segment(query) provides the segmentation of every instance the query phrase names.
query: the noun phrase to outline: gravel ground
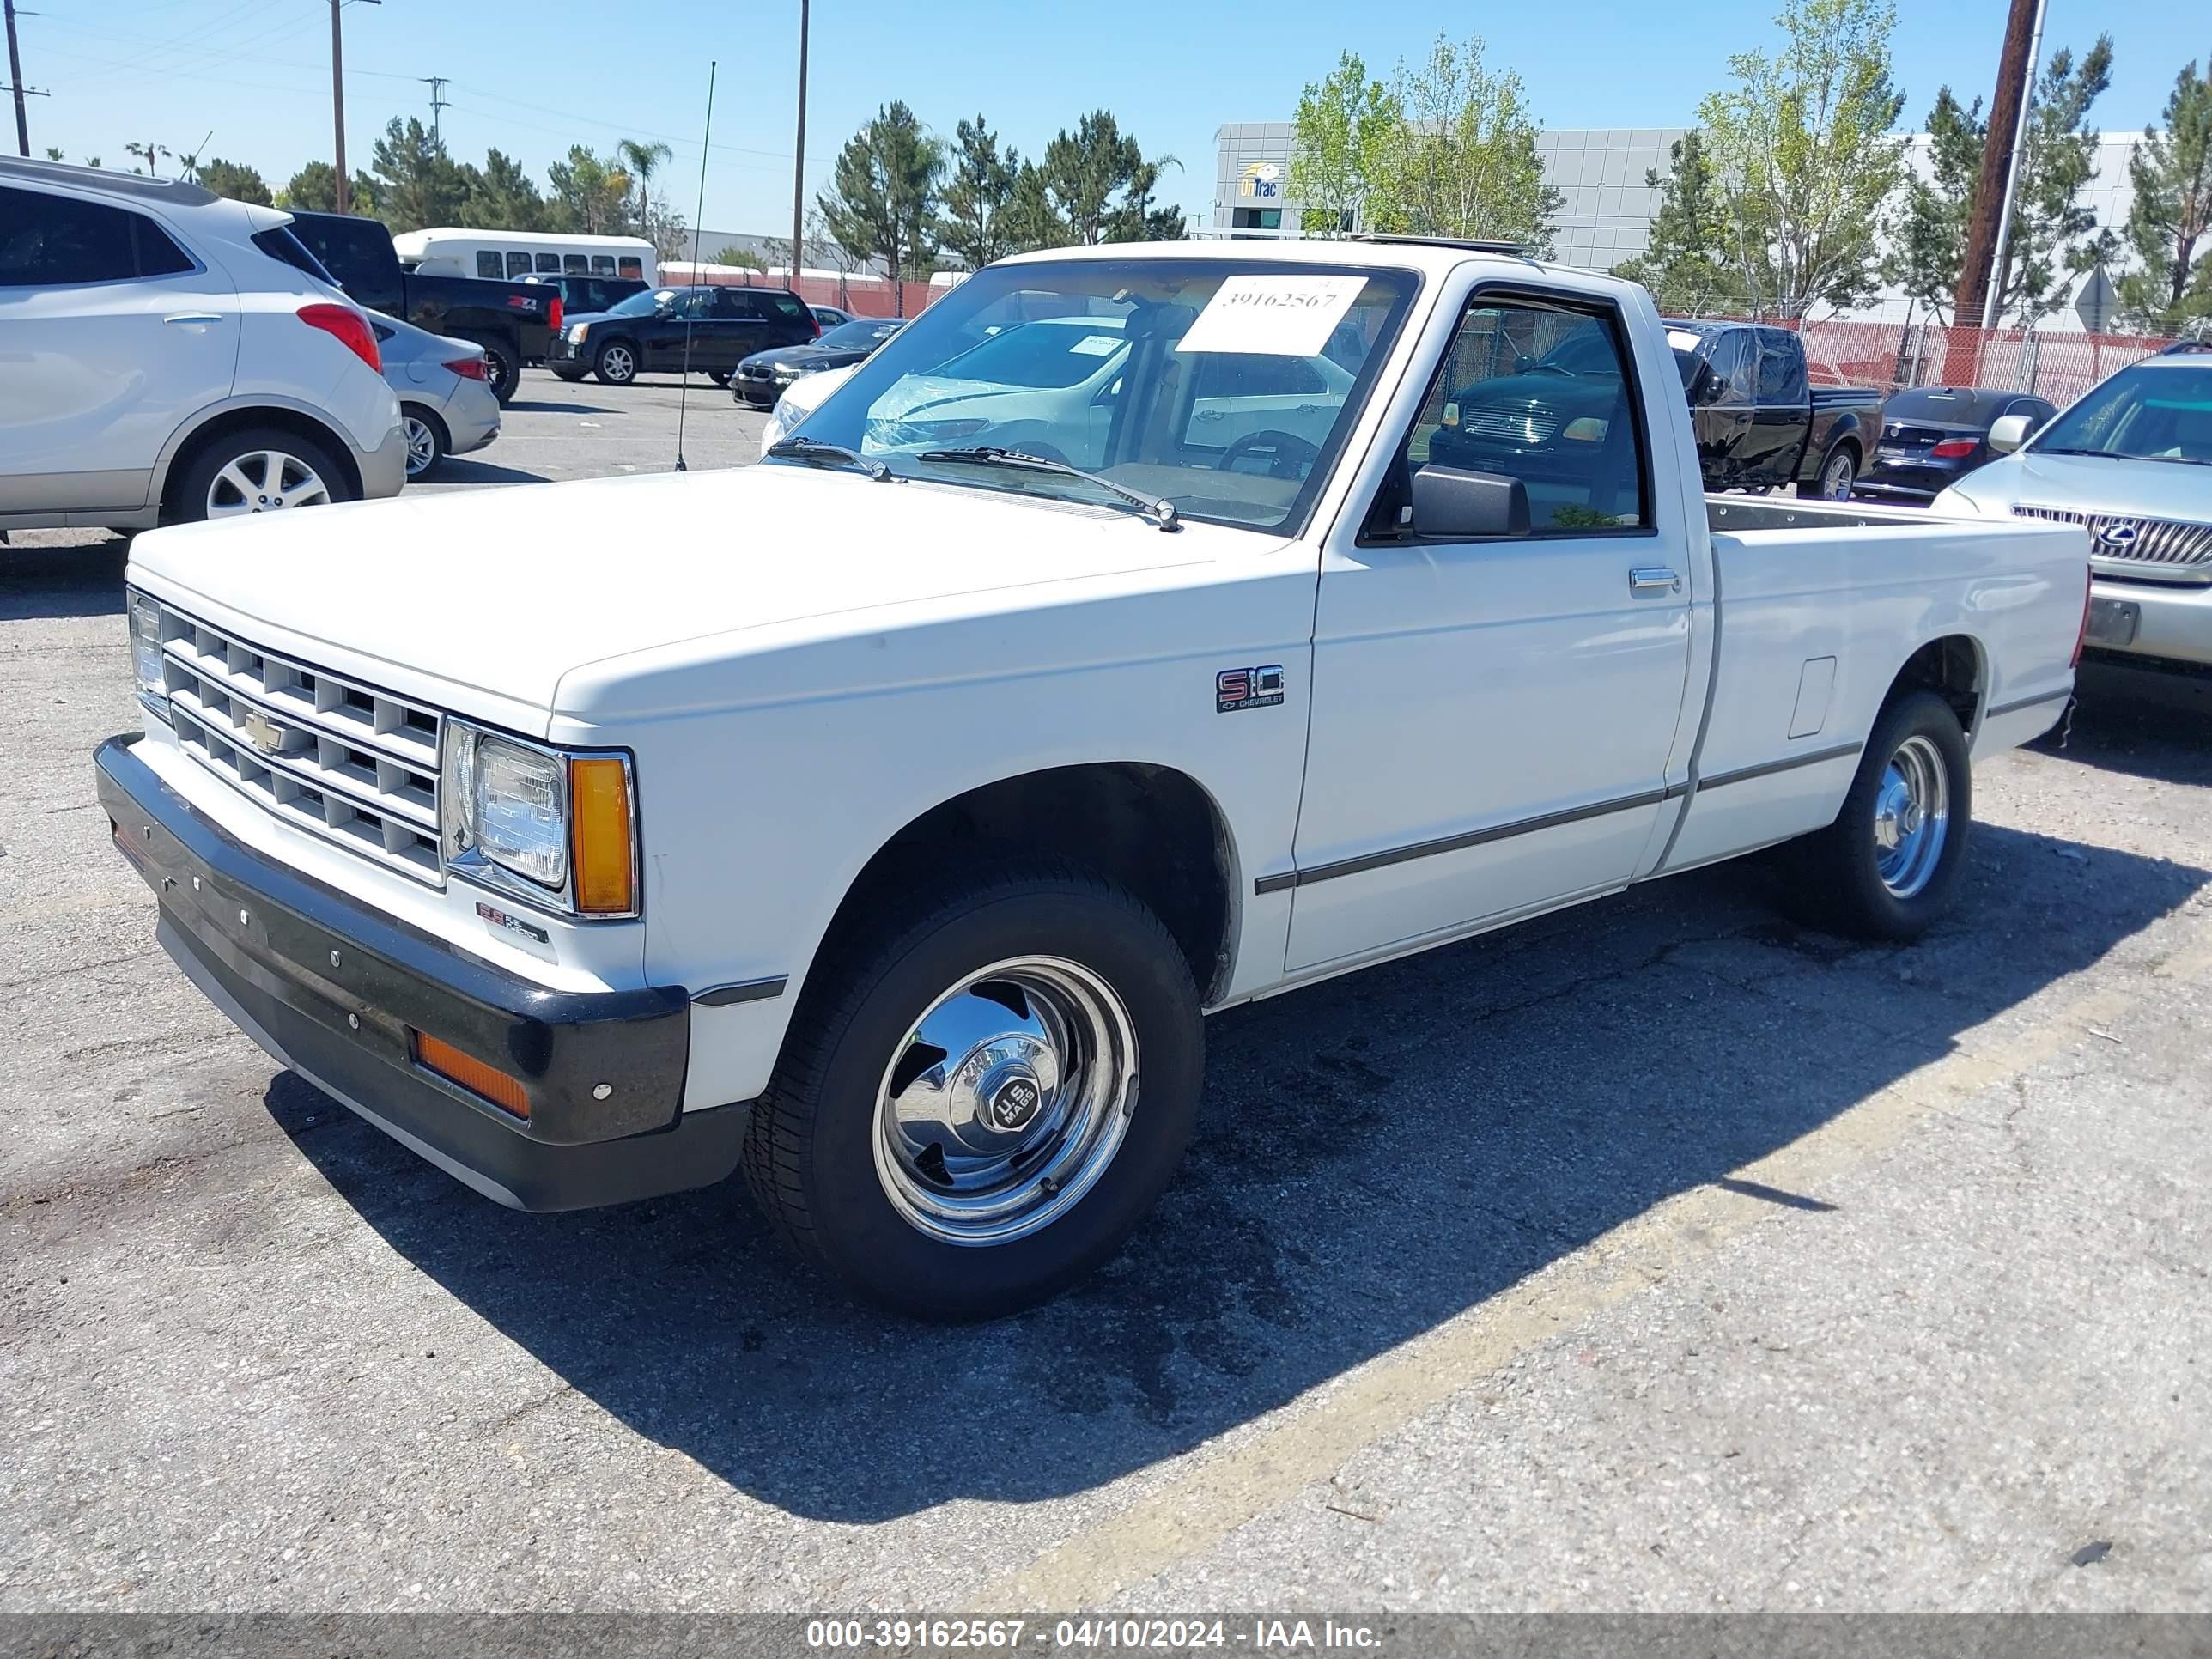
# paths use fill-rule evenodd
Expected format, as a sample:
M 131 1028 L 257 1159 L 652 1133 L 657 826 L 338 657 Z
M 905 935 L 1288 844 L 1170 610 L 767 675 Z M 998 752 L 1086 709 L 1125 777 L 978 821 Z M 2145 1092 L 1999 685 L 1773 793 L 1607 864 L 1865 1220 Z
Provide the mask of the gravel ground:
M 926 1329 L 854 1310 L 788 1262 L 734 1187 L 604 1212 L 527 1218 L 480 1200 L 267 1061 L 155 948 L 151 896 L 107 844 L 88 763 L 97 740 L 131 724 L 115 541 L 35 534 L 0 552 L 0 744 L 15 784 L 0 804 L 0 1609 L 2197 1609 L 2212 1607 L 2212 1296 L 2205 1056 L 2212 1011 L 2212 716 L 2199 687 L 2093 674 L 2072 742 L 1999 758 L 1978 773 L 1974 859 L 1954 918 L 1914 949 L 1850 946 L 1778 921 L 1762 869 L 1711 870 L 1214 1020 L 1203 1124 L 1182 1177 L 1141 1238 L 1100 1278 L 1047 1310 L 981 1329 Z M 533 372 L 498 444 L 431 489 L 665 466 L 673 452 L 674 386 L 566 386 Z M 760 423 L 699 381 L 687 422 L 693 467 L 749 459 Z

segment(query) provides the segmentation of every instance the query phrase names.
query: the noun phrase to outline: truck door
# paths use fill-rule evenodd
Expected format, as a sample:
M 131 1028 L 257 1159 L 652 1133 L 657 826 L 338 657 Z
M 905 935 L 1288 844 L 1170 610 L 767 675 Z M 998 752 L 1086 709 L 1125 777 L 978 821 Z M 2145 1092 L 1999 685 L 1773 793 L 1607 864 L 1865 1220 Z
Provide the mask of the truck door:
M 1810 429 L 1809 390 L 1801 343 L 1785 329 L 1762 327 L 1746 332 L 1755 334 L 1758 362 L 1756 397 L 1745 483 L 1781 487 L 1794 480 Z
M 1753 452 L 1753 435 L 1757 379 L 1757 356 L 1750 329 L 1731 329 L 1719 337 L 1711 348 L 1709 374 L 1695 388 L 1698 399 L 1692 409 L 1692 422 L 1698 448 L 1701 473 L 1709 489 L 1731 489 L 1748 482 L 1747 466 Z
M 1679 379 L 1663 350 L 1639 367 L 1621 313 L 1610 300 L 1492 283 L 1467 297 L 1454 343 L 1509 336 L 1522 345 L 1532 403 L 1522 430 L 1488 435 L 1462 430 L 1452 453 L 1459 466 L 1519 479 L 1528 496 L 1529 532 L 1466 540 L 1423 533 L 1412 517 L 1412 483 L 1443 421 L 1452 349 L 1428 368 L 1425 392 L 1371 501 L 1354 504 L 1324 551 L 1316 612 L 1309 759 L 1298 826 L 1287 969 L 1297 973 L 1626 882 L 1638 865 L 1656 818 L 1689 663 L 1689 554 L 1684 519 L 1655 501 L 1647 398 L 1679 396 Z M 1550 344 L 1596 321 L 1610 346 L 1571 374 L 1534 367 Z M 1548 387 L 1572 418 L 1544 418 Z

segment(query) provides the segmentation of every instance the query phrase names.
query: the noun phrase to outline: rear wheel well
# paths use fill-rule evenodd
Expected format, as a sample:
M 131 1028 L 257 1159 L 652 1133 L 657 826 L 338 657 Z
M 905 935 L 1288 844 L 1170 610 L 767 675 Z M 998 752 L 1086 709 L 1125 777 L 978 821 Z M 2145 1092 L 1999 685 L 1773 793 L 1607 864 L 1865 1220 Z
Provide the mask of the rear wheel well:
M 1225 823 L 1211 797 L 1189 776 L 1169 767 L 1120 763 L 1058 768 L 998 781 L 945 801 L 908 823 L 870 860 L 836 912 L 817 960 L 830 960 L 840 935 L 866 924 L 886 886 L 926 883 L 949 856 L 986 845 L 1062 856 L 1079 861 L 1130 891 L 1158 915 L 1184 953 L 1203 1002 L 1215 1001 L 1228 984 L 1232 950 L 1232 855 Z
M 210 446 L 234 434 L 252 429 L 273 429 L 290 434 L 314 444 L 330 455 L 353 500 L 362 499 L 363 485 L 350 444 L 325 424 L 300 412 L 280 407 L 246 407 L 223 412 L 191 433 L 171 459 L 163 483 L 161 507 L 162 522 L 171 522 L 178 513 L 177 489 L 193 465 Z
M 1933 640 L 1918 648 L 1899 670 L 1885 699 L 1885 707 L 1907 691 L 1923 688 L 1935 692 L 1948 702 L 1964 731 L 1971 735 L 1985 689 L 1981 649 L 1977 642 L 1968 636 L 1954 635 Z

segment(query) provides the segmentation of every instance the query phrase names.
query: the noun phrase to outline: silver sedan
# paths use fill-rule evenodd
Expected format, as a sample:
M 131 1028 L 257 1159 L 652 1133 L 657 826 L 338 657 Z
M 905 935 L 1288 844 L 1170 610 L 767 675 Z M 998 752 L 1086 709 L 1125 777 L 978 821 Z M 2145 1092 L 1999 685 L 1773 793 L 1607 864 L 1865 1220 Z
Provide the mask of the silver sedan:
M 410 482 L 424 475 L 449 456 L 468 453 L 489 445 L 499 434 L 501 410 L 489 378 L 483 349 L 468 341 L 441 337 L 396 319 L 378 315 L 370 319 L 379 343 L 385 377 L 399 398 L 406 441 L 406 474 Z

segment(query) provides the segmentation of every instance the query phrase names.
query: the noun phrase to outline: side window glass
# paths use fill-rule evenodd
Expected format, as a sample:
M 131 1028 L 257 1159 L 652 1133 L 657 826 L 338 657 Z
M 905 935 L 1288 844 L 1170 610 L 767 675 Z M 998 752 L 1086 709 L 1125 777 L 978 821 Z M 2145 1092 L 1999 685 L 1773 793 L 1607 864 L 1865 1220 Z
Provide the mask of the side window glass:
M 558 275 L 562 273 L 561 258 L 557 253 L 540 252 L 535 255 L 537 274 L 546 275 Z
M 580 254 L 568 254 L 562 257 L 562 274 L 581 276 L 589 275 L 589 264 L 586 256 Z
M 1808 396 L 1801 353 L 1794 349 L 1795 341 L 1786 331 L 1769 329 L 1760 331 L 1760 373 L 1758 394 L 1759 403 L 1770 405 L 1789 405 L 1804 402 Z
M 192 270 L 194 262 L 156 223 L 143 216 L 132 215 L 131 219 L 137 252 L 138 274 L 141 277 L 178 274 Z
M 502 279 L 504 273 L 504 264 L 501 252 L 489 250 L 478 250 L 476 255 L 477 275 L 480 278 L 496 280 Z
M 615 262 L 611 255 L 594 255 L 589 259 L 592 274 L 601 276 L 612 276 L 615 271 Z
M 618 274 L 624 278 L 642 279 L 642 266 L 641 259 L 634 256 L 621 256 L 617 260 Z
M 1440 465 L 1517 478 L 1527 493 L 1532 536 L 1569 535 L 1650 525 L 1644 488 L 1644 443 L 1620 325 L 1616 317 L 1522 301 L 1492 301 L 1477 295 L 1462 319 L 1369 521 L 1370 533 L 1391 534 L 1409 520 L 1412 476 L 1425 466 Z
M 532 275 L 532 256 L 526 252 L 508 251 L 505 256 L 505 275 L 509 280 Z
M 132 214 L 106 205 L 33 191 L 0 189 L 0 286 L 44 286 L 128 281 L 138 275 L 131 232 Z

